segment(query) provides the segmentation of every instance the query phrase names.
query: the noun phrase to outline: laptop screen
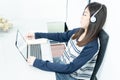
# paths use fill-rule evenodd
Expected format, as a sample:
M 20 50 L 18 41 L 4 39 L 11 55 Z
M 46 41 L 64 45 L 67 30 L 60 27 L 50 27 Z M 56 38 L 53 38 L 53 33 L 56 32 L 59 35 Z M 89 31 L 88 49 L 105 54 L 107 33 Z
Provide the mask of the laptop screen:
M 20 32 L 21 31 L 17 30 L 16 38 L 15 45 L 22 56 L 27 62 L 27 55 L 28 57 L 27 52 L 27 47 L 28 49 L 27 43 L 24 37 Z

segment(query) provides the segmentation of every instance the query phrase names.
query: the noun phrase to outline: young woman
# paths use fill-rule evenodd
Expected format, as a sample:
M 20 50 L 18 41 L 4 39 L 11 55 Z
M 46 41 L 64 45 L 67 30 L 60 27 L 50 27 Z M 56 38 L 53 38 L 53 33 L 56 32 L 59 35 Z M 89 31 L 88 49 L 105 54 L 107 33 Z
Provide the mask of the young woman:
M 91 76 L 94 69 L 95 64 L 96 62 L 97 56 L 99 49 L 100 46 L 99 41 L 98 35 L 102 28 L 106 20 L 107 12 L 106 6 L 102 4 L 95 2 L 88 4 L 85 8 L 85 9 L 81 18 L 81 23 L 79 28 L 71 30 L 66 31 L 68 32 L 60 33 L 41 33 L 37 32 L 32 34 L 32 33 L 26 36 L 29 38 L 34 38 L 36 39 L 41 38 L 45 38 L 61 42 L 67 42 L 67 45 L 65 50 L 62 56 L 55 58 L 54 57 L 54 62 L 46 61 L 41 60 L 36 58 L 33 56 L 31 56 L 29 57 L 27 62 L 31 65 L 40 69 L 48 71 L 56 72 L 56 79 L 59 80 L 79 80 L 77 79 L 84 80 L 89 80 Z

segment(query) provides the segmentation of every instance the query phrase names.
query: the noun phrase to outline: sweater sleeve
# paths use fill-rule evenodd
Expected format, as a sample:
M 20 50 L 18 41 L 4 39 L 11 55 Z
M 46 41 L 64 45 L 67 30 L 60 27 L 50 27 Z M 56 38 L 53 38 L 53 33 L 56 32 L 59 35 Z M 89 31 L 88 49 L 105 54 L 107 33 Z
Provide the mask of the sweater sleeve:
M 78 57 L 73 60 L 73 61 L 68 64 L 64 64 L 54 63 L 48 61 L 44 61 L 39 59 L 36 59 L 33 65 L 33 66 L 43 70 L 55 72 L 67 74 L 69 74 L 75 71 L 80 68 L 86 63 L 94 56 L 98 49 L 97 45 L 93 43 L 92 43 L 88 45 L 84 47 L 84 48 Z
M 69 30 L 67 32 L 59 33 L 42 33 L 36 32 L 35 35 L 35 39 L 41 38 L 45 38 L 56 41 L 63 42 L 68 42 L 68 41 L 73 34 L 78 30 L 81 28 L 75 28 L 77 29 Z

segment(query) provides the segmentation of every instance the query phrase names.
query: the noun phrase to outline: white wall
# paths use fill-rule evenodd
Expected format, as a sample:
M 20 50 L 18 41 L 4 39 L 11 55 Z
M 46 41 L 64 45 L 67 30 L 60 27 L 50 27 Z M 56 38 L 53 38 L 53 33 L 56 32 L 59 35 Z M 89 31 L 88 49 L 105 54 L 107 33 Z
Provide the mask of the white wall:
M 67 10 L 67 17 L 66 15 L 67 19 L 66 17 L 67 20 L 66 20 L 68 28 L 71 29 L 78 27 L 80 27 L 80 22 L 81 16 L 83 12 L 85 7 L 88 3 L 88 0 L 68 0 L 68 4 L 66 5 L 68 5 Z
M 14 26 L 29 26 L 33 27 L 31 26 L 36 26 L 35 24 L 39 24 L 41 20 L 42 21 L 61 21 L 65 22 L 66 20 L 68 27 L 69 25 L 69 29 L 76 28 L 74 27 L 79 27 L 80 23 L 80 19 L 81 15 L 83 12 L 84 8 L 88 2 L 88 0 L 0 0 L 0 16 L 4 17 L 13 22 Z M 31 24 L 33 22 L 37 22 L 35 23 Z M 69 1 L 68 2 L 68 3 L 65 2 Z
M 97 75 L 98 79 L 99 80 L 120 80 L 120 75 L 119 77 L 120 69 L 120 50 L 119 52 L 120 48 L 119 50 L 120 46 L 119 48 L 120 40 L 119 36 L 120 32 L 119 29 L 120 21 L 119 23 L 120 14 L 119 16 L 120 12 L 119 9 L 120 5 L 118 1 L 119 0 L 95 0 L 93 1 L 97 1 L 102 3 L 106 5 L 108 10 L 107 22 L 106 23 L 104 27 L 105 31 L 108 33 L 110 38 L 109 39 L 108 47 L 107 48 L 103 63 Z
M 33 25 L 31 24 L 29 23 L 36 22 L 36 24 L 39 24 L 41 20 L 42 21 L 65 21 L 66 15 L 66 0 L 0 0 L 0 17 L 3 17 L 13 22 L 14 26 L 20 25 L 21 26 L 30 25 L 28 24 Z

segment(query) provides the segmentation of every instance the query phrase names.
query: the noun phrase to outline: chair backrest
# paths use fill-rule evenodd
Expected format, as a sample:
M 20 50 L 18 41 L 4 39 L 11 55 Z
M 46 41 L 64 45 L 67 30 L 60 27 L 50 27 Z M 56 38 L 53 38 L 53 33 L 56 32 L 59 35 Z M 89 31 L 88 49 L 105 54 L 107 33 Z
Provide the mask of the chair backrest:
M 101 30 L 99 34 L 100 44 L 100 50 L 98 54 L 98 56 L 94 70 L 90 80 L 96 80 L 95 77 L 96 79 L 96 75 L 99 69 L 104 57 L 107 45 L 109 38 L 108 34 L 102 29 L 102 32 Z

